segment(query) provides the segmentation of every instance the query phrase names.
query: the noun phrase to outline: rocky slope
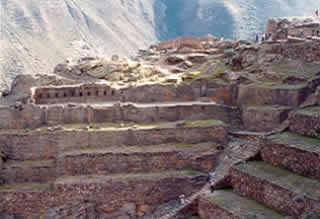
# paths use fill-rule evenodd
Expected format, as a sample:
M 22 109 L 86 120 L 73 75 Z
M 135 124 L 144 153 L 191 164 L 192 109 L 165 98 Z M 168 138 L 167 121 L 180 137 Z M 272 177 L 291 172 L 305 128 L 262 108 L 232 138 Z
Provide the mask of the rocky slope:
M 0 0 L 1 21 L 0 36 L 0 82 L 1 88 L 17 75 L 28 72 L 35 73 L 52 72 L 54 66 L 68 57 L 95 55 L 111 55 L 116 53 L 122 55 L 130 55 L 135 53 L 138 48 L 144 48 L 156 41 L 163 41 L 184 35 L 201 36 L 211 33 L 216 36 L 224 36 L 225 38 L 244 39 L 252 38 L 257 31 L 261 32 L 268 16 L 309 15 L 314 13 L 317 5 L 313 0 L 300 1 L 276 0 L 264 1 L 254 0 L 129 0 L 102 1 L 98 0 L 27 0 L 23 1 L 13 0 Z
M 11 79 L 17 75 L 26 72 L 52 72 L 53 66 L 70 56 L 109 54 L 117 53 L 124 54 L 131 54 L 139 48 L 147 46 L 151 42 L 156 40 L 154 30 L 152 1 L 133 0 L 119 1 L 101 1 L 75 0 L 71 1 L 61 0 L 28 0 L 24 1 L 12 0 L 0 0 L 1 12 L 1 26 L 0 71 L 4 77 Z

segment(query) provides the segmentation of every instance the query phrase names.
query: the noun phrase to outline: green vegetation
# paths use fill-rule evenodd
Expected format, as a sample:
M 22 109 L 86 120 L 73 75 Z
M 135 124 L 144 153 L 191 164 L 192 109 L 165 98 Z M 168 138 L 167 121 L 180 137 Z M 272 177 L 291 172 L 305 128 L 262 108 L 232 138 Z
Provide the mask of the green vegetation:
M 94 123 L 88 124 L 84 123 L 78 124 L 68 124 L 61 126 L 61 130 L 59 129 L 56 131 L 70 131 L 83 130 L 94 131 L 101 130 L 99 131 L 115 130 L 119 130 L 138 129 L 136 130 L 143 129 L 151 129 L 164 128 L 187 127 L 185 128 L 192 127 L 197 127 L 202 128 L 220 125 L 224 125 L 224 123 L 220 121 L 216 120 L 185 120 L 187 121 L 182 120 L 182 121 L 169 122 L 147 123 L 130 123 L 126 122 L 112 123 Z M 51 127 L 42 127 L 35 130 L 41 132 L 49 131 Z
M 217 120 L 186 120 L 185 123 L 186 123 L 185 127 L 203 127 L 201 128 L 216 126 L 225 126 L 225 123 L 221 121 Z
M 198 216 L 191 216 L 193 217 L 189 217 L 188 219 L 202 219 Z
M 272 71 L 277 72 L 283 74 L 287 76 L 292 76 L 301 77 L 307 79 L 308 79 L 312 78 L 316 76 L 316 73 L 320 71 L 320 64 L 301 62 L 293 61 L 285 60 L 287 61 L 283 61 L 278 64 L 274 64 L 272 67 Z
M 271 165 L 261 161 L 255 161 L 253 162 L 249 162 L 235 166 L 235 168 L 243 172 L 261 179 L 275 184 L 290 191 L 294 191 L 299 194 L 304 194 L 311 197 L 320 197 L 320 183 L 318 180 L 312 179 L 296 174 L 284 169 L 272 166 Z
M 184 81 L 188 81 L 207 80 L 211 80 L 216 79 L 228 70 L 230 70 L 230 67 L 226 66 L 224 63 L 220 62 L 219 62 L 213 67 L 213 71 L 212 72 L 208 72 L 211 67 L 212 63 L 207 64 L 203 66 L 197 71 L 187 73 L 184 75 L 182 77 Z
M 297 111 L 297 113 L 300 113 L 306 115 L 315 116 L 319 116 L 320 118 L 320 106 L 313 106 L 315 107 L 310 107 L 302 109 Z
M 286 84 L 280 81 L 265 81 L 263 82 L 252 83 L 247 86 L 249 87 L 266 88 L 284 89 L 299 89 L 305 86 L 305 83 L 299 84 L 295 84 L 289 85 L 291 84 Z
M 44 190 L 46 190 L 47 191 L 52 189 L 52 184 L 46 183 L 26 183 L 22 184 L 6 184 L 0 185 L 0 191 L 14 192 L 15 191 L 26 191 L 41 192 Z
M 262 214 L 264 217 L 272 219 L 276 219 L 280 218 L 281 214 L 271 209 L 270 209 L 264 205 L 257 202 L 248 198 L 242 197 L 238 195 L 232 190 L 219 190 L 214 193 L 209 195 L 208 198 L 209 201 L 217 205 L 222 208 L 232 212 L 236 215 L 245 218 L 260 218 Z M 237 206 L 237 208 L 234 207 Z
M 270 136 L 269 139 L 273 142 L 280 144 L 284 144 L 289 146 L 299 148 L 307 151 L 314 152 L 320 152 L 320 146 L 319 148 L 320 142 L 320 138 L 315 138 L 306 136 L 302 136 L 294 133 L 288 132 L 286 132 L 278 135 Z

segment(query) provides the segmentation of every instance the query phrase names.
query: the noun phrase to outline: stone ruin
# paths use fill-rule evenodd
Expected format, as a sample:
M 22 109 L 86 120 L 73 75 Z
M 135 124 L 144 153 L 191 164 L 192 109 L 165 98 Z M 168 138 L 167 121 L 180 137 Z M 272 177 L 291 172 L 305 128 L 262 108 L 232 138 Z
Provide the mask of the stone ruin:
M 320 55 L 315 51 L 312 55 L 307 51 L 320 45 L 313 41 L 313 48 L 307 40 L 302 45 L 287 41 L 258 44 L 248 42 L 221 40 L 209 36 L 199 39 L 201 47 L 186 46 L 183 52 L 177 48 L 161 53 L 156 46 L 146 50 L 132 60 L 91 58 L 59 65 L 53 75 L 19 76 L 13 83 L 10 90 L 2 93 L 0 112 L 0 218 L 141 218 L 201 218 L 205 219 L 216 218 L 318 218 L 320 210 L 320 78 L 317 74 Z M 124 78 L 117 81 L 110 80 L 110 65 L 118 66 L 116 72 Z M 156 80 L 151 80 L 148 74 L 140 75 L 145 68 L 151 68 Z M 303 61 L 303 75 L 294 64 L 296 60 Z M 216 191 L 210 194 L 208 181 L 214 184 Z M 128 80 L 129 76 L 136 77 L 136 81 Z M 181 194 L 187 199 L 181 204 Z M 208 180 L 214 171 L 216 176 Z M 297 55 L 296 45 L 301 50 Z
M 320 18 L 316 17 L 293 17 L 289 18 L 273 18 L 268 21 L 265 32 L 267 34 L 271 33 L 272 35 L 273 40 L 283 40 L 287 39 L 291 37 L 306 38 L 316 37 L 320 37 Z

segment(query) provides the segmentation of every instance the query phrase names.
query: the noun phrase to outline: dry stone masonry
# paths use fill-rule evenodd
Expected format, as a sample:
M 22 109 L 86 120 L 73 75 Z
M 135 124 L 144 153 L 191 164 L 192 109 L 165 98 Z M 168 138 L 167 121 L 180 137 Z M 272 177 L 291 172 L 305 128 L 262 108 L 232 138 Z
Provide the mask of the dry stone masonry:
M 283 219 L 287 218 L 302 219 L 320 217 L 320 115 L 320 42 L 311 30 L 318 28 L 316 19 L 271 19 L 266 28 L 274 37 L 262 43 L 226 40 L 208 36 L 200 38 L 185 37 L 151 46 L 145 50 L 140 50 L 136 57 L 124 58 L 115 55 L 110 59 L 103 57 L 85 57 L 78 60 L 69 59 L 56 67 L 53 74 L 32 76 L 28 75 L 20 76 L 13 81 L 11 89 L 3 92 L 0 104 L 0 218 L 34 218 L 159 219 L 180 218 L 225 219 L 234 218 Z M 215 193 L 209 192 L 210 185 L 214 185 Z M 302 30 L 305 34 L 303 39 L 299 34 Z

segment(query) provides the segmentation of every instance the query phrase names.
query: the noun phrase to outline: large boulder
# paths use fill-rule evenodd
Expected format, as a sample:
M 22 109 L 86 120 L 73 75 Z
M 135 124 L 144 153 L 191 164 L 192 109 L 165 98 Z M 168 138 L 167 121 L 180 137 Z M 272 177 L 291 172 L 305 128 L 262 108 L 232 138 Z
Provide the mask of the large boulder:
M 233 48 L 234 42 L 230 40 L 222 40 L 224 41 L 219 41 L 216 45 L 217 48 L 222 49 L 228 49 Z
M 197 63 L 201 64 L 207 62 L 208 60 L 208 55 L 204 54 L 196 53 L 192 53 L 194 54 L 190 54 L 187 56 L 187 60 L 193 63 Z
M 168 56 L 166 59 L 166 63 L 170 65 L 175 65 L 185 61 L 185 57 L 181 55 L 170 55 L 172 56 Z

